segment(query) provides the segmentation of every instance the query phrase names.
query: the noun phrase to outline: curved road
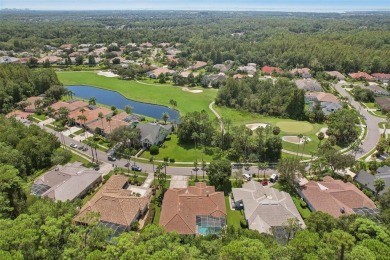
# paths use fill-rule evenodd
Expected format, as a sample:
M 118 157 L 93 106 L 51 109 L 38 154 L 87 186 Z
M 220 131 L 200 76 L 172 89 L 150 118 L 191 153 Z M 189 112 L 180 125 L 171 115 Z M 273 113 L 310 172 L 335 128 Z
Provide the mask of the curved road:
M 341 81 L 334 86 L 335 88 L 342 96 L 347 97 L 351 104 L 365 119 L 367 127 L 367 133 L 366 137 L 363 141 L 361 146 L 361 150 L 356 153 L 356 159 L 360 159 L 370 152 L 371 150 L 375 148 L 380 139 L 380 135 L 378 123 L 386 121 L 382 118 L 379 118 L 372 115 L 363 107 L 351 97 L 351 95 L 344 89 L 341 87 L 346 83 L 343 81 Z

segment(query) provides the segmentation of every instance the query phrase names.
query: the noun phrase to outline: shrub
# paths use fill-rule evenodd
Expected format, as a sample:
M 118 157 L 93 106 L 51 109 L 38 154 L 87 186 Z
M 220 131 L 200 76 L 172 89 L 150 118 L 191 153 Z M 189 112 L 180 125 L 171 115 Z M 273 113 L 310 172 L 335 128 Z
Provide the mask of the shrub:
M 145 226 L 149 224 L 152 224 L 153 222 L 153 221 L 155 214 L 155 207 L 153 203 L 151 203 L 149 207 L 149 212 L 145 220 L 144 225 Z
M 170 158 L 169 162 L 171 163 L 175 163 L 175 159 L 174 158 Z
M 169 157 L 168 159 L 168 157 L 165 157 L 163 158 L 164 162 L 168 162 Z
M 152 145 L 150 148 L 150 154 L 153 155 L 157 155 L 159 152 L 159 147 L 155 145 Z
M 241 219 L 240 222 L 240 224 L 241 228 L 245 228 L 243 229 L 248 228 L 248 225 L 246 220 L 245 219 Z
M 171 135 L 169 135 L 165 137 L 166 142 L 167 141 L 171 140 Z
M 305 201 L 301 200 L 300 203 L 300 204 L 302 208 L 306 208 L 307 207 L 307 203 Z

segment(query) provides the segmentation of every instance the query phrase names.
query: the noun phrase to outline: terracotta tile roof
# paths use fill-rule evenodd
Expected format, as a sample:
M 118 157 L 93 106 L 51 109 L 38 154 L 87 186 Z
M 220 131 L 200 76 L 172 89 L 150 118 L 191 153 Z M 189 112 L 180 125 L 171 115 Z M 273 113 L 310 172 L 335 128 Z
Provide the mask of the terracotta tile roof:
M 268 74 L 272 75 L 275 72 L 280 74 L 284 72 L 283 71 L 281 68 L 277 67 L 263 66 L 262 71 L 264 74 Z
M 208 186 L 204 183 L 199 182 L 195 186 L 191 186 L 185 189 L 170 189 L 165 193 L 160 218 L 160 225 L 164 226 L 165 230 L 169 232 L 174 230 L 180 234 L 196 234 L 197 230 L 196 223 L 196 216 L 201 216 L 226 217 L 226 208 L 224 198 L 224 194 L 221 192 L 215 192 L 215 188 L 212 186 Z
M 361 191 L 357 187 L 351 183 L 345 183 L 340 180 L 335 180 L 331 177 L 327 176 L 321 182 L 309 181 L 308 183 L 301 187 L 301 191 L 311 205 L 318 211 L 322 211 L 328 213 L 334 217 L 338 217 L 342 215 L 341 208 L 344 208 L 345 212 L 344 214 L 356 214 L 353 210 L 355 208 L 367 207 L 368 208 L 376 208 L 375 204 Z
M 379 80 L 390 80 L 390 74 L 382 73 L 374 73 L 370 75 L 372 75 L 372 76 Z
M 85 115 L 87 119 L 86 122 L 86 124 L 93 123 L 91 122 L 99 120 L 98 115 L 101 111 L 105 117 L 106 116 L 112 114 L 112 112 L 110 109 L 103 107 L 89 106 L 84 107 L 85 111 L 83 113 L 78 109 L 74 110 L 69 113 L 69 118 L 73 118 L 76 122 L 80 123 L 77 118 L 78 118 L 79 115 Z M 93 108 L 93 109 L 90 108 L 94 107 Z
M 71 44 L 64 44 L 59 47 L 61 49 L 70 49 L 74 46 Z
M 375 78 L 373 77 L 367 73 L 365 72 L 360 72 L 360 71 L 356 73 L 350 73 L 348 74 L 351 78 L 356 79 L 362 79 L 362 78 L 367 80 L 371 80 Z
M 74 100 L 72 101 L 67 102 L 59 101 L 57 102 L 52 104 L 51 106 L 54 110 L 58 110 L 62 107 L 67 108 L 70 112 L 80 108 L 83 107 L 87 106 L 88 104 L 87 102 L 80 100 Z
M 196 62 L 191 68 L 195 70 L 198 69 L 205 67 L 207 64 L 207 62 L 201 61 L 196 61 Z
M 36 97 L 31 97 L 27 98 L 26 102 L 28 103 L 28 107 L 27 105 L 24 109 L 26 111 L 34 111 L 36 110 L 35 101 L 39 100 L 43 100 L 45 98 L 40 96 L 34 96 Z
M 124 188 L 129 178 L 123 175 L 113 175 L 107 182 L 96 194 L 93 198 L 84 205 L 78 214 L 74 219 L 77 222 L 84 223 L 86 215 L 90 212 L 96 212 L 100 213 L 100 220 L 125 226 L 130 226 L 131 224 L 149 203 L 151 194 L 149 193 L 144 197 L 137 197 L 133 196 L 131 191 L 123 189 Z
M 57 56 L 51 55 L 52 56 L 47 56 L 42 58 L 38 60 L 38 63 L 41 64 L 45 62 L 47 59 L 52 65 L 52 63 L 56 63 L 62 60 L 62 58 Z

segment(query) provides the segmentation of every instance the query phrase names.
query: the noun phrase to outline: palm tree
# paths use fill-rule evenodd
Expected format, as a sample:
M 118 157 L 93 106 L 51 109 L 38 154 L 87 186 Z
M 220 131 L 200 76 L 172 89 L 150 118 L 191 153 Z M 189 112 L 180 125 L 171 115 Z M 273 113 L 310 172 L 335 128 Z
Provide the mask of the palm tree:
M 303 146 L 301 154 L 301 159 L 302 161 L 305 146 L 308 142 L 308 139 L 305 135 L 303 138 Z
M 110 116 L 106 116 L 106 120 L 109 124 L 110 130 L 110 134 L 112 129 L 111 128 L 111 123 L 110 123 L 112 119 L 112 117 Z
M 92 146 L 94 145 L 91 143 L 94 143 L 90 140 L 86 140 L 86 143 L 89 147 L 90 145 L 92 157 L 92 162 L 96 161 L 95 160 L 95 158 Z
M 163 118 L 165 125 L 166 123 L 169 118 L 169 117 L 168 113 L 164 112 L 162 115 L 162 120 Z
M 198 133 L 194 132 L 193 131 L 191 138 L 192 139 L 194 140 L 195 147 L 195 151 L 196 163 L 197 161 L 197 150 L 196 146 L 197 144 L 197 140 L 199 137 Z
M 102 131 L 101 132 L 103 135 L 104 129 L 103 120 L 104 116 L 102 112 L 99 112 L 98 114 L 98 118 L 101 120 L 102 126 L 102 130 L 101 128 Z
M 374 183 L 375 191 L 375 200 L 377 200 L 379 193 L 379 192 L 383 191 L 385 187 L 385 183 L 383 179 L 376 179 Z
M 79 113 L 80 111 L 83 115 L 86 110 L 82 107 L 82 108 L 79 109 Z
M 198 167 L 198 163 L 196 160 L 194 163 L 194 170 L 196 173 L 196 180 L 198 180 L 197 171 L 198 173 L 198 169 L 197 165 Z
M 89 105 L 96 105 L 96 97 L 92 96 L 89 100 L 88 104 L 89 102 Z
M 297 152 L 296 157 L 298 157 L 300 145 L 301 139 L 304 137 L 302 136 L 304 135 L 300 134 L 297 136 L 299 140 L 298 141 L 297 148 Z
M 126 105 L 124 109 L 127 114 L 130 115 L 132 112 L 133 111 L 133 107 L 128 105 Z
M 258 169 L 261 170 L 259 169 L 263 170 L 263 179 L 265 179 L 265 171 L 268 167 L 268 165 L 269 167 L 268 162 L 258 162 Z
M 202 168 L 203 180 L 205 179 L 204 173 L 206 169 L 207 164 L 206 163 L 203 159 L 202 162 L 202 166 L 201 164 Z
M 51 106 L 49 106 L 46 111 L 48 116 L 51 117 L 52 117 L 55 111 Z
M 319 146 L 320 146 L 322 141 L 325 137 L 325 134 L 323 132 L 319 132 L 317 136 L 319 141 L 318 147 Z

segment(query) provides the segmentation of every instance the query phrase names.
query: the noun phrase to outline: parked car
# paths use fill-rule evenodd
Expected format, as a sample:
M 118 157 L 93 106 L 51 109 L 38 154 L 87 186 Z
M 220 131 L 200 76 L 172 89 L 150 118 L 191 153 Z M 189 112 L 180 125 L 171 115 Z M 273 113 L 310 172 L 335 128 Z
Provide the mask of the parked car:
M 72 143 L 71 142 L 70 147 L 75 148 L 79 147 L 75 144 L 73 143 Z
M 131 168 L 131 170 L 141 172 L 142 170 L 142 168 L 137 165 L 132 165 Z
M 269 180 L 271 183 L 275 183 L 278 179 L 278 175 L 274 173 L 275 174 L 272 174 Z
M 251 176 L 249 173 L 246 173 L 242 174 L 243 179 L 246 181 L 250 181 L 252 177 Z
M 88 149 L 88 147 L 86 146 L 81 150 L 83 151 L 87 151 Z
M 116 158 L 114 156 L 110 155 L 108 157 L 109 162 L 110 161 L 116 161 Z
M 264 179 L 259 182 L 263 185 L 261 186 L 267 186 L 268 184 L 268 180 L 266 179 Z
M 84 145 L 80 146 L 77 148 L 80 150 L 84 149 Z

